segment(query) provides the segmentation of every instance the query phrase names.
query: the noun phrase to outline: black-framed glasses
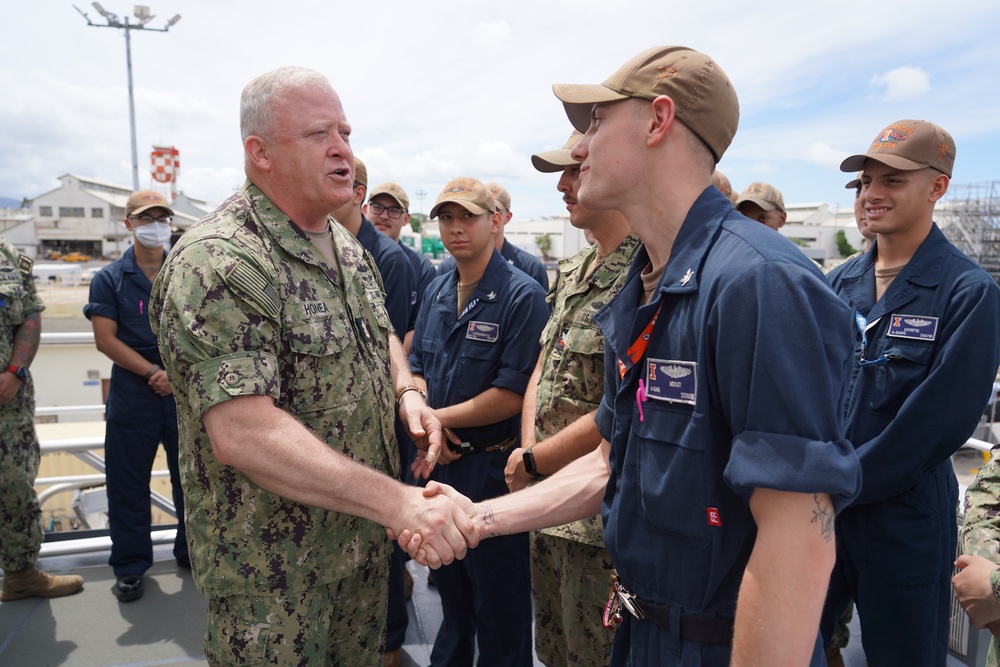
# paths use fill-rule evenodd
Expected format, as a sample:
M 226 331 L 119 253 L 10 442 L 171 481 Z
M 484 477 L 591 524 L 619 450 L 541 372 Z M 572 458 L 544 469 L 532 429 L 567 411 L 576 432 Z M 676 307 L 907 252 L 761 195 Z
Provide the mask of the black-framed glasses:
M 373 215 L 376 216 L 381 215 L 384 211 L 390 219 L 399 219 L 405 212 L 403 208 L 396 206 L 387 207 L 379 203 L 373 202 L 368 204 Z
M 173 222 L 173 217 L 168 215 L 167 216 L 155 217 L 148 215 L 132 216 L 130 219 L 134 222 L 138 222 L 144 225 L 155 222 L 169 224 Z

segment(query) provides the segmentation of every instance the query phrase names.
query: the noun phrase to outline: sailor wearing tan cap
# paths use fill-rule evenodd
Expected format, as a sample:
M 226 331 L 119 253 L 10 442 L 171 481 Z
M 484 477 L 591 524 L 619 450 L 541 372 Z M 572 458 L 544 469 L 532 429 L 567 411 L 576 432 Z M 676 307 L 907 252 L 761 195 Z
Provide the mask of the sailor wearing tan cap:
M 507 492 L 503 473 L 510 449 L 518 447 L 523 397 L 540 351 L 539 338 L 548 315 L 544 290 L 526 274 L 508 264 L 493 241 L 502 223 L 493 195 L 481 181 L 462 176 L 446 184 L 429 215 L 438 218 L 443 243 L 456 261 L 455 270 L 435 278 L 428 287 L 417 318 L 409 360 L 418 382 L 425 384 L 428 404 L 446 430 L 450 447 L 443 449 L 434 479 L 449 484 L 476 501 Z M 523 533 L 501 537 L 477 548 L 463 561 L 444 566 L 433 575 L 441 598 L 443 618 L 431 655 L 431 666 L 472 666 L 477 644 L 481 665 L 527 667 L 531 665 L 531 611 L 528 536 Z
M 501 216 L 501 225 L 495 237 L 496 248 L 510 265 L 514 266 L 529 275 L 547 291 L 549 287 L 548 276 L 543 264 L 537 257 L 523 250 L 505 239 L 504 228 L 512 218 L 511 205 L 511 199 L 508 191 L 502 186 L 496 183 L 491 182 L 486 184 L 494 198 L 497 207 L 497 211 Z M 453 257 L 447 255 L 438 267 L 438 276 L 454 270 L 455 266 L 455 261 Z
M 605 542 L 620 576 L 605 613 L 609 625 L 620 624 L 614 638 L 611 665 L 826 665 L 818 627 L 830 571 L 834 563 L 833 522 L 835 512 L 853 498 L 861 482 L 856 452 L 844 438 L 840 407 L 851 355 L 851 315 L 812 262 L 792 244 L 759 225 L 749 225 L 712 183 L 712 172 L 736 133 L 740 108 L 731 83 L 714 59 L 685 47 L 658 47 L 642 52 L 600 85 L 556 85 L 555 90 L 576 129 L 587 131 L 572 153 L 581 163 L 579 201 L 587 208 L 620 210 L 643 243 L 620 293 L 593 318 L 606 337 L 605 395 L 595 417 L 603 445 L 531 488 L 469 508 L 481 537 L 535 529 L 602 512 Z
M 523 488 L 536 478 L 551 474 L 601 445 L 602 437 L 593 418 L 604 392 L 604 337 L 591 318 L 620 290 L 639 244 L 622 213 L 613 210 L 597 211 L 582 206 L 578 200 L 580 164 L 573 159 L 570 151 L 582 135 L 576 130 L 563 147 L 531 156 L 534 167 L 544 173 L 560 173 L 557 184 L 574 227 L 592 232 L 594 244 L 559 262 L 559 274 L 549 298 L 553 311 L 541 337 L 542 351 L 524 399 L 521 448 L 511 452 L 504 472 L 511 491 Z M 537 658 L 548 667 L 567 665 L 567 656 L 573 656 L 573 664 L 582 667 L 602 667 L 608 664 L 613 632 L 603 627 L 600 612 L 607 597 L 607 578 L 613 567 L 603 542 L 603 528 L 599 515 L 531 534 L 532 585 L 535 619 L 535 649 Z
M 787 216 L 781 192 L 772 185 L 761 182 L 754 182 L 747 187 L 736 200 L 735 206 L 743 215 L 764 225 L 776 231 L 784 226 Z
M 847 173 L 862 170 L 861 191 L 868 227 L 877 237 L 870 251 L 836 268 L 829 276 L 834 289 L 856 314 L 854 371 L 845 411 L 846 435 L 857 449 L 863 472 L 861 494 L 837 519 L 837 557 L 822 629 L 828 637 L 845 602 L 853 597 L 860 620 L 864 650 L 870 665 L 944 665 L 947 653 L 951 595 L 949 585 L 956 546 L 957 483 L 949 457 L 974 433 L 989 394 L 1000 358 L 1000 289 L 990 276 L 949 242 L 933 220 L 934 206 L 947 192 L 955 157 L 955 142 L 946 130 L 923 120 L 900 120 L 879 131 L 867 152 L 846 158 L 840 168 Z M 965 549 L 979 551 L 973 539 Z

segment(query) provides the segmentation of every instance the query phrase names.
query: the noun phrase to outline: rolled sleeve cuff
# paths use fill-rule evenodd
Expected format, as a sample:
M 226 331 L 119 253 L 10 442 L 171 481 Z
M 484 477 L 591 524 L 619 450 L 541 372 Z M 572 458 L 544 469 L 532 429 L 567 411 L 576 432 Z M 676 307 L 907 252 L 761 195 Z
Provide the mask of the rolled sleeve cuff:
M 117 321 L 118 317 L 117 307 L 107 304 L 92 302 L 85 305 L 83 309 L 84 316 L 90 321 L 94 315 Z
M 515 393 L 523 395 L 525 392 L 531 375 L 526 375 L 511 369 L 501 369 L 496 378 L 490 385 L 493 387 L 510 390 Z
M 732 452 L 723 476 L 733 490 L 748 501 L 753 490 L 759 487 L 798 493 L 824 493 L 829 495 L 837 512 L 847 506 L 859 493 L 861 485 L 861 469 L 854 447 L 846 439 L 833 442 L 812 440 L 796 436 L 748 431 L 737 435 L 733 442 Z
M 611 441 L 612 434 L 613 430 L 614 418 L 613 410 L 606 400 L 602 400 L 598 408 L 595 416 L 595 420 L 599 432 L 604 440 Z
M 197 412 L 202 414 L 214 405 L 235 397 L 266 395 L 278 400 L 279 396 L 279 384 L 275 357 L 254 352 L 243 352 L 207 360 L 194 365 L 187 374 L 186 381 Z

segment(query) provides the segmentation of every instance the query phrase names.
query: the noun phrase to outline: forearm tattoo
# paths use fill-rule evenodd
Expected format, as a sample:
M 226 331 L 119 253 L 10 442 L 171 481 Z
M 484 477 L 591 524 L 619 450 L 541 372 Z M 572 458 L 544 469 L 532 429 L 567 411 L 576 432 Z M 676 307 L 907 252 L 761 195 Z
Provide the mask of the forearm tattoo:
M 813 517 L 810 522 L 819 524 L 822 537 L 828 542 L 832 541 L 834 537 L 834 523 L 835 515 L 829 501 L 820 496 L 820 494 L 814 494 L 813 499 L 816 506 L 813 512 Z
M 41 322 L 40 313 L 34 313 L 27 316 L 23 322 L 18 326 L 14 333 L 13 348 L 9 365 L 30 366 L 37 352 L 40 340 Z

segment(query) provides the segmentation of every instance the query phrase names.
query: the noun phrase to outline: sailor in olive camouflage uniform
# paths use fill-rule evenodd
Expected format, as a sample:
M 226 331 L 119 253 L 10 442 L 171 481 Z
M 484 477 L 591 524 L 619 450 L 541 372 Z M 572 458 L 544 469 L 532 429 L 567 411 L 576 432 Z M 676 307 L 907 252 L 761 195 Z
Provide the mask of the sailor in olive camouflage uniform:
M 362 464 L 398 476 L 388 336 L 390 331 L 380 280 L 367 253 L 339 224 L 331 223 L 335 263 L 325 259 L 307 235 L 249 181 L 221 207 L 187 231 L 168 258 L 154 286 L 151 318 L 177 399 L 188 537 L 195 582 L 210 602 L 206 649 L 210 663 L 329 664 L 378 664 L 384 632 L 389 543 L 383 528 L 371 521 L 294 502 L 260 487 L 236 468 L 222 464 L 214 454 L 201 416 L 211 407 L 233 397 L 268 396 L 331 447 Z M 282 629 L 269 626 L 276 615 L 289 620 Z M 291 646 L 305 642 L 313 647 L 294 653 Z M 212 627 L 212 618 L 227 619 L 220 627 Z
M 630 235 L 601 263 L 597 256 L 596 244 L 560 262 L 556 287 L 550 295 L 552 314 L 542 334 L 541 372 L 536 398 L 535 441 L 540 443 L 598 407 L 604 388 L 604 338 L 591 317 L 618 292 L 639 244 L 638 238 Z M 605 665 L 610 657 L 611 633 L 601 626 L 602 607 L 607 597 L 611 560 L 604 548 L 602 523 L 598 516 L 531 534 L 532 589 L 534 593 L 536 624 L 536 655 L 548 666 L 568 664 Z M 572 571 L 557 567 L 572 564 Z
M 35 403 L 33 381 L 30 376 L 25 379 L 11 400 L 0 406 L 0 565 L 7 571 L 19 571 L 34 566 L 42 540 L 39 503 L 33 487 L 40 460 L 40 452 L 34 424 Z M 34 287 L 31 260 L 23 255 L 6 239 L 0 238 L 0 361 L 5 369 L 12 359 L 15 332 L 27 317 L 45 309 Z
M 962 531 L 962 554 L 984 557 L 993 563 L 1000 564 L 1000 456 L 994 448 L 993 457 L 982 466 L 973 484 L 968 487 L 965 497 L 965 516 Z M 989 573 L 989 584 L 999 605 L 1000 603 L 1000 569 L 996 568 Z M 997 667 L 1000 648 L 995 637 L 991 642 L 985 667 Z

